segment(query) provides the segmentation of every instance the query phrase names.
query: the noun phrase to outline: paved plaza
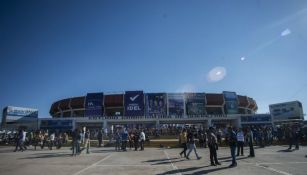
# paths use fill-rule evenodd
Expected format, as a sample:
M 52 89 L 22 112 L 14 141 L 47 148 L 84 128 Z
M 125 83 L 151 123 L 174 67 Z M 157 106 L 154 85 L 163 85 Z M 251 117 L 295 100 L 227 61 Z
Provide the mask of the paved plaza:
M 307 175 L 307 147 L 301 147 L 300 150 L 289 152 L 286 146 L 271 146 L 264 148 L 256 148 L 256 158 L 250 158 L 243 156 L 238 156 L 238 166 L 234 168 L 227 168 L 231 161 L 229 148 L 225 147 L 218 149 L 218 156 L 222 166 L 210 166 L 209 153 L 209 149 L 198 149 L 199 153 L 203 158 L 197 161 L 194 153 L 190 155 L 191 160 L 187 160 L 179 156 L 180 149 L 145 148 L 145 151 L 135 151 L 129 150 L 126 152 L 115 152 L 113 148 L 93 148 L 91 154 L 87 154 L 83 153 L 76 157 L 72 157 L 70 149 L 66 147 L 59 150 L 32 150 L 32 148 L 24 152 L 13 152 L 14 147 L 0 147 L 0 174 L 5 175 L 92 175 L 96 174 L 111 175 L 127 174 L 127 175 L 150 174 L 164 175 L 165 174 L 224 174 L 231 175 L 240 174 L 245 175 L 249 174 L 254 175 L 281 175 Z M 245 148 L 245 155 L 248 154 L 247 148 Z

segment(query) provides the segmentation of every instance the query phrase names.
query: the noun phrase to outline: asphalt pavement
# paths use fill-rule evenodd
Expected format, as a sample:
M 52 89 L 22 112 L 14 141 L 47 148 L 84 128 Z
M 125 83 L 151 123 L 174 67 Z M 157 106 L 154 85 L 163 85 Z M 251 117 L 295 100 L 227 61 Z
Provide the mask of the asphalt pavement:
M 158 175 L 175 174 L 222 174 L 233 175 L 237 174 L 248 175 L 307 175 L 307 147 L 300 147 L 300 150 L 287 151 L 287 146 L 273 146 L 255 149 L 256 157 L 252 158 L 247 157 L 249 148 L 245 147 L 245 156 L 241 156 L 237 157 L 238 166 L 234 168 L 228 168 L 231 162 L 230 151 L 228 147 L 223 147 L 218 150 L 218 158 L 222 165 L 218 166 L 210 166 L 209 153 L 208 148 L 198 149 L 198 153 L 203 159 L 197 160 L 193 151 L 189 160 L 180 157 L 179 153 L 181 149 L 175 148 L 171 149 L 157 148 L 147 148 L 143 151 L 128 150 L 127 152 L 117 152 L 112 148 L 92 148 L 90 155 L 83 152 L 79 155 L 75 157 L 71 155 L 71 151 L 68 147 L 57 150 L 34 150 L 30 146 L 27 151 L 21 152 L 13 152 L 14 148 L 4 146 L 0 148 L 0 175 L 7 175 L 94 175 L 98 174 L 109 175 L 125 175 L 154 174 Z

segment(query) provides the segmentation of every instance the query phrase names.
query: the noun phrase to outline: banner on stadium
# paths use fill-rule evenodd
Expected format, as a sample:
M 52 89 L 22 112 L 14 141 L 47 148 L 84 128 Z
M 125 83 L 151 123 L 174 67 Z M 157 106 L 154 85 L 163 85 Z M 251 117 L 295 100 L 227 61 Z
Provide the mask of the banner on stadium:
M 166 94 L 164 93 L 150 93 L 146 94 L 146 115 L 150 116 L 154 115 L 158 115 L 161 116 L 166 115 Z
M 20 107 L 8 106 L 6 112 L 8 116 L 25 117 L 34 118 L 38 118 L 38 109 L 26 108 Z
M 238 112 L 238 103 L 237 94 L 234 92 L 223 91 L 225 101 L 225 105 L 226 113 L 229 114 L 237 114 Z
M 85 108 L 85 117 L 98 117 L 103 115 L 103 93 L 88 93 L 86 97 Z
M 271 122 L 272 120 L 272 116 L 269 114 L 254 114 L 256 115 L 245 116 L 241 116 L 241 122 L 244 123 L 262 122 Z
M 183 116 L 184 114 L 184 95 L 179 93 L 169 93 L 168 95 L 167 93 L 168 105 L 168 115 Z
M 72 129 L 73 127 L 73 121 L 71 120 L 42 120 L 40 126 L 41 129 Z
M 205 93 L 187 93 L 185 94 L 186 102 L 186 111 L 187 115 L 205 115 L 206 113 L 206 107 L 205 109 L 206 102 Z
M 124 99 L 125 107 L 125 116 L 143 116 L 144 114 L 144 95 L 143 91 L 127 91 L 126 90 Z
M 283 103 L 273 104 L 269 105 L 270 113 L 275 121 L 279 120 L 298 119 L 304 119 L 304 115 L 302 106 L 301 102 L 297 101 L 293 101 L 291 102 L 287 102 Z
M 225 101 L 237 101 L 237 96 L 236 92 L 223 91 L 223 93 Z

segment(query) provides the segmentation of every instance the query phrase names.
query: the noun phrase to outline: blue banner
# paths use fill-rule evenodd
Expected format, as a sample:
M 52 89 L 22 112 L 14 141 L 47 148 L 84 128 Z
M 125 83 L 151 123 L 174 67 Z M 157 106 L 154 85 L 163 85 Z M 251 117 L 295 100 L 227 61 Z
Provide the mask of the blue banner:
M 236 92 L 233 92 L 223 91 L 225 101 L 237 101 L 237 96 Z
M 186 111 L 187 115 L 205 115 L 206 113 L 206 107 L 205 109 L 206 102 L 205 93 L 186 93 Z
M 166 115 L 166 94 L 164 93 L 148 93 L 150 94 L 146 94 L 146 115 L 150 116 L 155 115 L 161 116 Z
M 238 112 L 238 103 L 237 94 L 234 92 L 223 91 L 225 101 L 225 105 L 226 113 L 229 114 L 237 114 Z
M 184 98 L 183 94 L 175 93 L 170 93 L 172 94 L 167 94 L 168 98 L 168 114 L 172 116 L 172 115 L 179 116 L 183 116 L 184 114 Z
M 125 107 L 125 116 L 143 116 L 144 114 L 144 95 L 143 91 L 127 91 L 126 90 L 124 99 Z
M 237 101 L 226 101 L 225 103 L 226 113 L 229 114 L 237 114 L 238 112 L 238 105 Z
M 96 117 L 103 116 L 103 93 L 88 93 L 86 97 L 85 108 L 85 117 Z
M 73 127 L 73 121 L 71 120 L 42 120 L 41 122 L 40 129 L 72 129 Z
M 241 116 L 241 122 L 246 123 L 252 122 L 250 123 L 257 122 L 271 122 L 272 120 L 272 118 L 270 114 L 255 114 L 257 115 L 245 116 Z
M 34 118 L 38 118 L 38 111 L 37 109 L 27 108 L 20 107 L 8 106 L 6 112 L 7 112 L 7 116 L 14 117 L 23 117 Z

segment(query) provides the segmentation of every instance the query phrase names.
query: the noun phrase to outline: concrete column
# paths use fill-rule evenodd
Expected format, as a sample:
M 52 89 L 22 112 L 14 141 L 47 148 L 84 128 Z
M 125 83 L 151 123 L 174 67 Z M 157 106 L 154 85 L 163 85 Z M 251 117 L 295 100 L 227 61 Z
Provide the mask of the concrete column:
M 212 125 L 212 119 L 210 117 L 207 121 L 208 123 L 208 127 L 211 127 Z
M 235 123 L 236 127 L 240 128 L 241 126 L 242 128 L 241 121 L 241 116 L 239 116 L 236 120 L 236 125 Z
M 160 124 L 159 120 L 156 120 L 156 128 L 159 129 L 160 129 Z
M 103 121 L 103 128 L 107 128 L 107 120 L 105 118 Z
M 72 130 L 75 130 L 76 128 L 76 120 L 74 118 L 72 121 Z

